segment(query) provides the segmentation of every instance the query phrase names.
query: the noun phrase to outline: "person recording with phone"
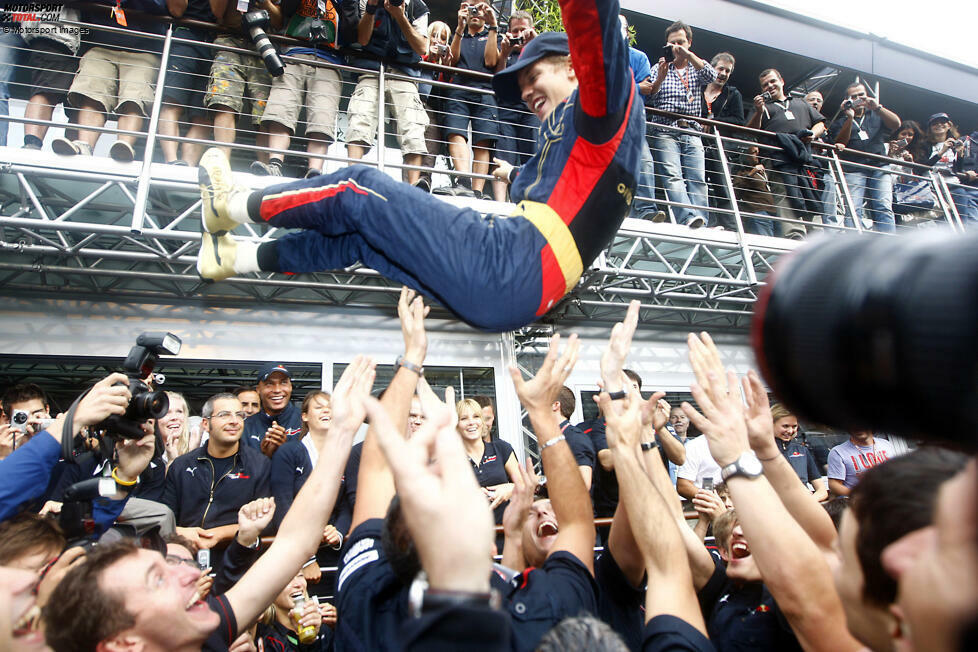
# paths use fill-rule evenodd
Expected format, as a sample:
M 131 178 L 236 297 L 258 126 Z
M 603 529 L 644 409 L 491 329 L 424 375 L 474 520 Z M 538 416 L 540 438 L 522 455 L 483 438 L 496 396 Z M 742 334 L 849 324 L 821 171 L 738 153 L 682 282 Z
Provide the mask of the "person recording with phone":
M 652 115 L 652 122 L 657 125 L 677 127 L 686 131 L 677 131 L 659 127 L 652 129 L 652 146 L 657 165 L 657 173 L 664 183 L 667 200 L 676 204 L 692 205 L 698 208 L 673 207 L 678 222 L 695 229 L 706 225 L 707 194 L 704 147 L 700 135 L 691 132 L 702 132 L 702 126 L 694 120 Z M 717 79 L 717 69 L 691 52 L 693 29 L 680 20 L 666 28 L 665 36 L 667 43 L 657 64 L 649 98 L 653 108 L 686 115 L 695 118 L 702 116 L 703 95 L 705 87 Z
M 841 106 L 842 115 L 830 126 L 829 131 L 835 142 L 845 144 L 846 148 L 840 156 L 861 166 L 843 164 L 843 170 L 858 219 L 870 218 L 875 232 L 895 232 L 895 219 L 892 208 L 892 176 L 880 168 L 880 163 L 852 152 L 862 152 L 885 155 L 887 150 L 885 141 L 887 134 L 901 125 L 900 116 L 882 106 L 877 99 L 868 94 L 865 84 L 855 81 L 846 88 L 846 97 Z M 849 227 L 854 226 L 851 219 L 847 218 L 845 224 Z

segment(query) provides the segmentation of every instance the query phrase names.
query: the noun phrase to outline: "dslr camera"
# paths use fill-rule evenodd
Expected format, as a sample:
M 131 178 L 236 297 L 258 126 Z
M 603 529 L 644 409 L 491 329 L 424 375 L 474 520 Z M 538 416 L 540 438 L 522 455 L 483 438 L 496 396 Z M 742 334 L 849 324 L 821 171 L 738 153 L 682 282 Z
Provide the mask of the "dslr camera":
M 269 25 L 269 13 L 265 10 L 256 10 L 244 14 L 242 18 L 242 24 L 261 57 L 268 72 L 274 77 L 280 77 L 284 72 L 284 64 L 281 60 L 274 46 L 271 42 L 265 30 Z
M 98 428 L 105 430 L 111 435 L 135 439 L 141 438 L 144 434 L 140 424 L 150 418 L 160 418 L 167 413 L 169 406 L 168 398 L 165 392 L 151 389 L 144 381 L 154 370 L 161 354 L 177 355 L 181 347 L 181 340 L 171 333 L 153 332 L 145 332 L 138 336 L 136 344 L 129 352 L 123 364 L 123 371 L 129 378 L 129 390 L 132 397 L 124 415 L 112 415 L 99 424 Z

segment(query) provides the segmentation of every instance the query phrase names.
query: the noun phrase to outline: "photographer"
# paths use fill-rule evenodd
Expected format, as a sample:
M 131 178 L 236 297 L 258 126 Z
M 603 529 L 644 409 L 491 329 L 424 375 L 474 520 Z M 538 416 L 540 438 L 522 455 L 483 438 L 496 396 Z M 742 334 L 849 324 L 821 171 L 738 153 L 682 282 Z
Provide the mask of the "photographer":
M 351 65 L 379 72 L 381 59 L 388 70 L 417 79 L 422 75 L 415 66 L 427 52 L 428 8 L 422 0 L 359 0 L 361 17 L 357 28 L 359 45 L 374 58 L 352 58 Z M 417 81 L 406 81 L 386 77 L 384 90 L 396 122 L 398 140 L 405 165 L 419 166 L 426 151 L 425 130 L 428 124 L 428 117 L 421 102 Z M 348 107 L 349 125 L 346 132 L 348 157 L 361 160 L 377 138 L 378 102 L 385 102 L 385 97 L 379 97 L 379 73 L 361 73 Z M 416 184 L 420 177 L 420 170 L 407 170 L 405 174 L 407 183 Z
M 771 157 L 769 180 L 780 218 L 793 218 L 797 222 L 781 223 L 782 236 L 794 239 L 802 239 L 806 232 L 806 227 L 799 223 L 803 219 L 810 222 L 816 215 L 824 215 L 824 210 L 820 190 L 812 186 L 808 172 L 798 160 L 806 155 L 811 156 L 810 142 L 820 138 L 825 131 L 825 117 L 802 98 L 790 98 L 784 92 L 784 81 L 780 72 L 772 68 L 761 72 L 758 79 L 762 92 L 753 98 L 754 108 L 747 121 L 746 127 L 769 131 L 786 136 L 768 140 L 767 144 L 780 145 L 783 150 L 764 154 Z M 784 142 L 790 142 L 798 156 L 793 156 L 784 149 Z
M 335 122 L 342 90 L 340 74 L 334 68 L 311 63 L 345 64 L 345 60 L 337 51 L 341 44 L 339 39 L 340 27 L 338 16 L 334 22 L 325 22 L 319 3 L 296 0 L 283 0 L 281 7 L 283 18 L 286 22 L 285 35 L 304 41 L 303 45 L 289 48 L 284 54 L 310 63 L 290 63 L 281 76 L 274 77 L 261 120 L 261 129 L 266 135 L 269 149 L 288 150 L 298 124 L 300 111 L 305 107 L 306 119 L 305 134 L 308 166 L 306 176 L 321 174 L 324 156 L 335 137 Z M 267 163 L 258 159 L 250 165 L 252 172 L 260 175 L 281 176 L 285 155 L 280 152 L 271 152 Z M 335 9 L 338 3 L 330 1 L 330 5 Z M 258 143 L 264 136 L 259 135 Z
M 855 210 L 859 218 L 869 217 L 873 223 L 873 230 L 880 232 L 895 232 L 895 219 L 892 209 L 892 185 L 889 181 L 889 173 L 879 168 L 880 163 L 851 153 L 857 151 L 886 155 L 886 136 L 901 125 L 899 115 L 882 106 L 875 98 L 868 96 L 865 85 L 857 81 L 846 88 L 846 97 L 841 106 L 843 114 L 829 128 L 830 135 L 837 144 L 843 144 L 847 147 L 840 156 L 844 159 L 874 167 L 872 168 L 844 165 L 843 170 Z M 846 219 L 846 226 L 853 227 L 852 219 Z
M 516 102 L 497 97 L 499 136 L 496 142 L 496 161 L 502 160 L 515 167 L 523 165 L 535 151 L 536 138 L 541 121 L 530 111 L 522 101 Z M 515 11 L 510 18 L 507 32 L 502 38 L 499 48 L 499 54 L 495 70 L 499 72 L 516 63 L 524 48 L 537 34 L 534 28 L 532 15 L 526 11 Z M 504 180 L 494 179 L 493 184 L 494 198 L 498 201 L 505 201 L 508 185 Z
M 49 406 L 43 390 L 37 385 L 33 383 L 26 383 L 12 386 L 4 393 L 2 401 L 3 412 L 9 418 L 9 423 L 0 426 L 0 460 L 4 459 L 16 448 L 22 445 L 43 428 L 39 427 L 41 420 L 50 419 Z
M 46 483 L 37 480 L 47 478 L 62 453 L 62 437 L 74 437 L 86 427 L 98 424 L 111 415 L 123 415 L 131 397 L 128 387 L 128 378 L 123 374 L 115 373 L 95 384 L 79 403 L 74 415 L 73 432 L 63 433 L 66 418 L 63 413 L 35 437 L 0 462 L 0 520 L 5 520 L 17 512 L 22 503 L 38 497 L 43 493 Z M 139 475 L 148 465 L 154 449 L 154 436 L 148 435 L 138 440 L 126 439 L 117 443 L 118 465 L 113 468 L 113 476 L 119 486 L 126 488 L 134 486 Z M 98 501 L 94 507 L 95 520 L 100 525 L 108 527 L 122 510 L 125 501 L 116 501 L 108 504 Z
M 490 152 L 498 133 L 498 119 L 495 99 L 492 93 L 449 89 L 446 93 L 444 122 L 454 169 L 458 172 L 487 175 L 489 168 Z M 458 23 L 451 44 L 452 61 L 456 68 L 490 74 L 495 72 L 499 58 L 499 39 L 495 12 L 487 3 L 464 0 L 458 12 Z M 480 197 L 485 183 L 485 179 L 458 177 L 458 185 Z M 491 87 L 491 81 L 456 75 L 453 81 L 457 84 L 488 91 Z M 470 119 L 472 124 L 472 153 L 466 140 Z
M 677 215 L 677 222 L 695 229 L 706 225 L 705 211 L 708 207 L 704 147 L 700 135 L 654 127 L 652 131 L 653 153 L 657 163 L 658 174 L 664 185 L 667 199 L 671 202 L 697 207 L 674 206 L 673 210 Z M 665 56 L 659 58 L 649 97 L 651 106 L 657 109 L 687 115 L 693 118 L 702 116 L 704 89 L 718 77 L 715 68 L 692 52 L 692 28 L 681 21 L 676 21 L 665 30 Z M 652 122 L 658 125 L 668 125 L 697 132 L 702 131 L 701 125 L 694 120 L 678 119 L 653 114 Z
M 250 625 L 292 579 L 318 545 L 337 494 L 343 470 L 354 435 L 364 419 L 363 403 L 373 381 L 373 364 L 359 355 L 344 372 L 333 394 L 336 401 L 336 420 L 329 438 L 319 452 L 320 464 L 315 468 L 283 521 L 278 537 L 237 584 L 222 595 L 200 600 L 196 587 L 201 571 L 184 564 L 168 565 L 161 553 L 137 548 L 130 542 L 102 546 L 65 575 L 44 613 L 47 641 L 55 652 L 70 650 L 121 649 L 161 650 L 196 649 L 224 650 Z M 252 541 L 241 542 L 258 544 L 257 535 L 272 519 L 274 502 L 266 497 L 243 506 L 237 517 L 251 523 Z
M 226 155 L 230 156 L 231 150 L 230 145 L 235 142 L 237 115 L 243 113 L 245 91 L 250 97 L 250 122 L 254 130 L 258 131 L 270 91 L 272 78 L 259 58 L 254 55 L 245 55 L 222 49 L 228 47 L 250 50 L 254 48 L 250 40 L 243 35 L 242 14 L 236 2 L 228 2 L 224 15 L 220 20 L 220 25 L 236 35 L 220 34 L 214 39 L 214 45 L 222 48 L 216 50 L 211 68 L 204 103 L 213 113 L 214 140 L 229 144 L 224 149 Z M 271 0 L 252 0 L 248 5 L 248 10 L 263 10 L 269 13 L 270 26 L 277 31 L 282 25 L 282 14 L 280 4 Z M 268 132 L 259 132 L 256 137 L 256 146 L 267 147 Z M 263 149 L 258 152 L 259 160 L 267 164 L 269 153 Z

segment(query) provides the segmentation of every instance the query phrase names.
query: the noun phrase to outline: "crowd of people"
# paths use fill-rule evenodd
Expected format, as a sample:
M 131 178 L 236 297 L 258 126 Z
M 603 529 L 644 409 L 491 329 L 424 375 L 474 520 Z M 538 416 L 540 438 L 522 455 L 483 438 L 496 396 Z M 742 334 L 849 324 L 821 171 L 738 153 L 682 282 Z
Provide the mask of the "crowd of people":
M 331 391 L 313 390 L 295 404 L 288 367 L 272 363 L 258 369 L 257 384 L 216 394 L 203 403 L 199 432 L 192 428 L 186 402 L 173 392 L 167 414 L 144 422 L 141 438 L 113 437 L 100 426 L 109 414 L 124 415 L 131 395 L 125 375 L 112 373 L 83 394 L 70 411 L 53 419 L 42 388 L 28 383 L 8 388 L 3 397 L 0 473 L 0 645 L 3 649 L 282 650 L 416 649 L 549 650 L 873 649 L 954 650 L 975 614 L 975 582 L 975 466 L 965 455 L 931 445 L 897 456 L 892 442 L 870 431 L 857 431 L 828 454 L 828 493 L 810 449 L 797 441 L 798 420 L 785 406 L 770 405 L 767 392 L 753 371 L 740 379 L 725 369 L 708 333 L 688 337 L 694 404 L 670 405 L 661 391 L 643 399 L 641 377 L 624 367 L 638 321 L 638 303 L 612 331 L 600 360 L 599 418 L 570 425 L 576 398 L 565 383 L 578 358 L 578 338 L 554 336 L 542 365 L 530 379 L 512 367 L 512 381 L 536 438 L 539 462 L 518 460 L 510 444 L 491 435 L 492 401 L 436 394 L 423 378 L 427 340 L 423 301 L 405 288 L 398 305 L 404 349 L 387 388 L 374 387 L 374 361 L 357 356 Z M 92 477 L 104 484 L 94 495 L 80 489 Z M 594 527 L 601 516 L 610 516 L 610 526 Z
M 6 98 L 17 64 L 30 66 L 31 77 L 23 147 L 41 149 L 55 106 L 64 104 L 71 120 L 67 135 L 52 140 L 51 149 L 64 156 L 91 154 L 109 117 L 119 118 L 109 155 L 119 162 L 132 161 L 153 102 L 162 41 L 146 37 L 163 33 L 164 25 L 155 20 L 126 19 L 125 9 L 215 23 L 220 32 L 180 24 L 173 32 L 159 122 L 161 159 L 174 165 L 198 165 L 206 139 L 222 144 L 227 156 L 240 138 L 240 124 L 256 134 L 250 170 L 257 175 L 321 175 L 330 145 L 342 137 L 348 161 L 361 160 L 377 142 L 379 103 L 389 107 L 403 161 L 402 180 L 431 192 L 435 157 L 445 155 L 453 181 L 436 192 L 507 201 L 509 176 L 534 153 L 545 99 L 500 97 L 492 92 L 491 75 L 515 63 L 528 43 L 538 36 L 531 13 L 520 10 L 501 18 L 489 3 L 463 0 L 453 21 L 432 20 L 424 1 L 328 0 L 317 2 L 253 0 L 249 2 L 126 0 L 111 11 L 64 6 L 56 18 L 0 36 L 0 96 Z M 736 230 L 735 205 L 745 232 L 801 239 L 814 222 L 830 226 L 886 231 L 940 206 L 926 174 L 930 167 L 943 177 L 963 221 L 978 222 L 978 134 L 961 135 L 949 114 L 938 112 L 919 122 L 902 118 L 882 104 L 878 87 L 858 79 L 847 86 L 840 107 L 824 107 L 823 93 L 793 94 L 777 69 L 764 70 L 745 96 L 733 83 L 736 55 L 721 51 L 708 59 L 695 53 L 692 28 L 680 20 L 667 27 L 660 57 L 630 47 L 630 62 L 639 97 L 648 109 L 647 141 L 631 213 L 632 217 Z M 295 39 L 279 49 L 292 58 L 280 76 L 272 77 L 259 57 L 239 52 L 254 49 L 241 18 L 247 12 L 267 11 L 267 31 Z M 756 148 L 730 142 L 726 148 L 729 188 L 712 134 L 759 141 Z M 298 141 L 307 165 L 297 172 L 286 168 L 286 155 Z M 842 160 L 847 199 L 826 158 L 834 149 Z M 114 31 L 57 29 L 60 20 L 115 27 Z M 346 130 L 336 133 L 341 98 L 349 94 Z M 379 97 L 379 60 L 388 65 L 383 98 Z M 336 65 L 358 68 L 350 83 Z M 623 39 L 632 39 L 625 16 L 620 17 Z M 736 129 L 745 126 L 770 132 L 767 137 Z M 7 123 L 0 120 L 0 144 L 5 144 Z

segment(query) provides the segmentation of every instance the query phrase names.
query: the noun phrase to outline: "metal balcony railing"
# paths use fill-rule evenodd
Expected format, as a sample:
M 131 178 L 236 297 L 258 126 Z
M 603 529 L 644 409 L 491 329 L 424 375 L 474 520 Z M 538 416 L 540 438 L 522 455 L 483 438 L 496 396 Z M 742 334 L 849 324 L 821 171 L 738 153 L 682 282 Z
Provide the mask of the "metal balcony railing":
M 361 161 L 351 158 L 345 146 L 350 96 L 360 67 L 282 57 L 288 66 L 302 64 L 339 71 L 340 89 L 332 129 L 336 138 L 319 152 L 302 115 L 286 146 L 268 146 L 248 109 L 237 117 L 232 145 L 228 131 L 206 132 L 204 136 L 168 135 L 161 127 L 164 92 L 172 81 L 166 70 L 173 46 L 192 42 L 175 35 L 174 25 L 213 26 L 152 17 L 169 23 L 165 34 L 140 34 L 148 51 L 159 52 L 153 100 L 139 130 L 125 130 L 111 123 L 83 128 L 100 134 L 93 159 L 49 155 L 52 138 L 75 127 L 61 116 L 45 121 L 16 114 L 0 117 L 11 125 L 8 147 L 0 154 L 0 251 L 33 257 L 26 261 L 9 254 L 0 261 L 0 271 L 15 277 L 35 271 L 87 277 L 94 292 L 103 285 L 130 285 L 131 291 L 186 296 L 204 293 L 287 301 L 295 287 L 309 291 L 300 300 L 356 304 L 353 293 L 372 293 L 388 302 L 396 290 L 371 270 L 358 267 L 299 278 L 260 274 L 205 288 L 193 270 L 199 233 L 199 201 L 194 170 L 165 164 L 162 143 L 190 146 L 180 153 L 190 165 L 206 146 L 228 146 L 239 181 L 257 187 L 276 180 L 247 175 L 252 160 L 283 157 L 287 176 L 301 176 L 308 167 L 330 171 L 358 161 L 400 178 L 413 171 L 430 174 L 434 188 L 449 188 L 453 178 L 483 181 L 486 194 L 494 193 L 491 175 L 452 169 L 445 136 L 429 129 L 428 158 L 419 166 L 402 159 L 395 128 L 384 119 L 393 109 L 386 90 L 391 81 L 419 81 L 381 62 L 377 74 L 380 89 L 374 143 Z M 652 130 L 699 136 L 704 146 L 705 192 L 688 194 L 686 202 L 665 191 L 666 181 L 657 175 L 640 177 L 633 218 L 662 212 L 662 225 L 646 219 L 626 220 L 613 242 L 586 272 L 577 289 L 559 306 L 558 319 L 617 319 L 630 298 L 643 300 L 643 319 L 688 326 L 693 322 L 736 328 L 745 326 L 759 285 L 777 257 L 797 246 L 789 237 L 811 231 L 870 232 L 888 223 L 884 216 L 856 205 L 845 172 L 862 169 L 926 184 L 935 202 L 933 209 L 899 216 L 893 227 L 898 232 L 936 223 L 963 230 L 944 177 L 927 167 L 866 153 L 861 164 L 841 160 L 834 147 L 816 145 L 816 197 L 801 203 L 787 199 L 802 184 L 775 171 L 777 149 L 770 133 L 696 118 L 710 133 L 647 123 L 653 174 L 663 158 Z M 462 83 L 486 76 L 421 63 L 424 74 L 452 73 L 454 80 L 421 79 L 434 96 L 463 89 L 489 99 L 493 93 Z M 31 45 L 6 42 L 1 46 L 17 50 L 10 95 L 27 100 L 35 66 Z M 108 145 L 121 134 L 135 138 L 136 161 L 119 164 L 106 159 Z M 48 127 L 42 152 L 20 152 L 20 132 L 28 125 Z M 437 125 L 447 116 L 444 105 L 429 99 L 424 106 L 429 120 Z M 474 204 L 479 210 L 509 212 L 507 206 L 448 196 L 447 201 Z M 724 230 L 683 226 L 690 213 L 698 213 Z M 66 22 L 63 27 L 131 34 L 130 29 Z M 279 231 L 245 227 L 246 238 L 264 240 L 276 238 Z M 208 51 L 252 55 L 252 50 L 207 43 Z M 534 133 L 518 132 L 511 150 L 522 150 Z M 698 166 L 680 161 L 681 177 L 695 178 Z M 745 196 L 745 189 L 760 178 L 760 200 Z M 192 118 L 181 117 L 177 126 L 181 135 L 195 126 Z M 247 64 L 249 73 L 264 71 L 256 56 Z M 259 100 L 270 81 L 255 80 Z M 764 175 L 751 180 L 749 171 L 763 165 Z M 206 64 L 198 79 L 211 76 Z M 276 38 L 285 47 L 297 42 Z

